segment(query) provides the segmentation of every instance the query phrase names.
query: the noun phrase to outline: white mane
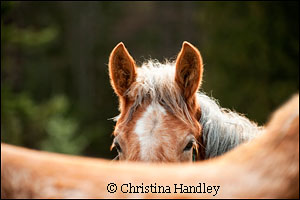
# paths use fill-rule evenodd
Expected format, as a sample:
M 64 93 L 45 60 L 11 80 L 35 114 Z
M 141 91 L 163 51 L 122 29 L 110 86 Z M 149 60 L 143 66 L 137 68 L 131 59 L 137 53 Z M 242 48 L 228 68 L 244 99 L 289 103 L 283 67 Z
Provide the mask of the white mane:
M 235 147 L 243 142 L 251 140 L 260 132 L 261 128 L 242 115 L 220 107 L 217 102 L 203 93 L 199 92 L 196 95 L 197 101 L 201 109 L 201 118 L 199 122 L 202 127 L 202 135 L 205 148 L 205 155 L 207 159 L 224 153 Z M 189 112 L 187 106 L 181 93 L 175 82 L 175 64 L 167 61 L 163 64 L 160 63 L 154 60 L 150 60 L 137 69 L 137 79 L 125 94 L 135 101 L 129 112 L 128 119 L 129 120 L 139 105 L 141 105 L 147 99 L 160 104 L 168 111 L 176 116 L 183 121 L 192 125 L 193 123 Z
M 199 122 L 202 126 L 202 136 L 205 148 L 205 154 L 206 158 L 214 157 L 222 154 L 228 151 L 242 143 L 253 139 L 261 132 L 262 128 L 257 126 L 256 124 L 245 117 L 235 112 L 233 112 L 228 109 L 221 108 L 216 101 L 202 93 L 197 93 L 197 101 L 199 102 L 201 109 L 201 117 Z

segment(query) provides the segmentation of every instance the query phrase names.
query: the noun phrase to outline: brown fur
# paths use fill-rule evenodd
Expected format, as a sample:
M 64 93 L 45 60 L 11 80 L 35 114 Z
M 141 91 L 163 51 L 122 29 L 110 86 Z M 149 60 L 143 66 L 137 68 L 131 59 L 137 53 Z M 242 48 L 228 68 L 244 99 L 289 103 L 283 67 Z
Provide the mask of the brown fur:
M 138 139 L 136 135 L 131 133 L 134 128 L 136 121 L 135 119 L 131 120 L 127 123 L 124 123 L 124 120 L 126 120 L 126 116 L 124 115 L 128 114 L 128 110 L 130 106 L 130 105 L 125 106 L 125 111 L 123 115 L 121 114 L 120 118 L 117 123 L 114 133 L 115 136 L 117 140 L 120 144 L 122 148 L 123 152 L 118 159 L 122 160 L 126 160 L 135 161 L 140 159 L 139 152 L 140 152 L 138 143 Z M 142 106 L 138 111 L 136 111 L 134 116 L 135 118 L 139 118 L 143 113 L 144 109 Z
M 152 157 L 152 161 L 161 162 L 167 162 L 186 161 L 191 160 L 192 156 L 187 157 L 182 155 L 178 149 L 183 149 L 186 144 L 185 137 L 187 136 L 182 134 L 189 130 L 188 133 L 192 135 L 201 132 L 199 129 L 202 128 L 198 125 L 198 129 L 191 127 L 187 126 L 186 124 L 179 120 L 174 116 L 169 114 L 164 117 L 162 127 L 162 129 L 156 129 L 157 134 L 156 135 L 157 140 L 162 142 L 155 144 L 157 145 L 152 147 L 156 150 L 156 154 L 148 155 Z M 131 120 L 127 123 L 123 123 L 126 117 L 122 116 L 118 121 L 114 134 L 121 147 L 123 151 L 120 155 L 120 160 L 141 161 L 139 154 L 140 152 L 140 148 L 138 138 L 134 132 L 134 128 L 138 120 L 145 111 L 149 103 L 147 103 L 137 109 Z M 172 127 L 172 130 L 170 130 L 166 133 L 164 133 L 164 127 Z M 196 121 L 195 124 L 198 124 Z M 168 140 L 165 139 L 168 138 Z
M 292 198 L 299 199 L 299 96 L 297 95 L 274 114 L 266 128 L 265 133 L 247 144 L 243 144 L 224 155 L 210 160 L 194 163 L 176 164 L 149 164 L 126 162 L 115 163 L 102 159 L 96 159 L 50 153 L 32 150 L 1 143 L 1 198 L 132 198 L 136 197 L 141 198 Z M 151 193 L 145 193 L 133 194 L 120 192 L 120 186 L 125 183 L 150 185 L 155 183 L 159 185 L 170 186 L 174 184 L 196 185 L 200 182 L 220 186 L 219 193 L 215 197 L 210 193 L 186 193 L 182 194 L 173 192 L 169 194 Z M 108 183 L 115 183 L 119 190 L 115 193 L 107 193 L 107 187 Z
M 109 61 L 109 71 L 111 79 L 111 83 L 116 93 L 117 94 L 121 97 L 124 97 L 123 96 L 126 91 L 135 80 L 136 78 L 136 74 L 135 63 L 133 59 L 129 54 L 123 43 L 121 42 L 114 48 L 110 56 Z
M 186 100 L 188 100 L 192 97 L 193 97 L 196 92 L 200 86 L 202 78 L 203 68 L 202 59 L 200 53 L 197 49 L 197 48 L 187 42 L 183 42 L 182 48 L 177 58 L 176 63 L 176 72 L 175 81 L 182 91 Z
M 161 142 L 152 148 L 158 150 L 154 153 L 151 153 L 151 161 L 173 161 L 192 161 L 192 151 L 188 154 L 182 151 L 186 144 L 185 138 L 186 136 L 186 130 L 201 142 L 201 128 L 198 122 L 201 114 L 199 105 L 197 105 L 195 95 L 201 83 L 203 69 L 201 56 L 198 50 L 192 45 L 184 41 L 176 62 L 176 72 L 174 78 L 174 83 L 169 83 L 163 87 L 169 87 L 173 84 L 176 89 L 181 91 L 180 97 L 183 97 L 183 102 L 176 102 L 187 107 L 188 115 L 183 116 L 184 119 L 178 119 L 178 113 L 172 113 L 172 109 L 162 102 L 156 102 L 163 106 L 167 110 L 168 114 L 161 121 L 161 130 L 156 130 L 161 134 L 156 134 L 156 138 Z M 134 130 L 137 120 L 139 120 L 149 104 L 154 101 L 148 93 L 142 97 L 143 101 L 141 105 L 137 106 L 133 105 L 138 97 L 138 88 L 137 79 L 139 76 L 138 71 L 135 66 L 135 62 L 129 54 L 123 43 L 119 43 L 111 53 L 109 61 L 109 69 L 112 86 L 119 97 L 120 107 L 121 113 L 116 125 L 114 133 L 121 146 L 124 151 L 119 155 L 120 161 L 124 159 L 128 160 L 143 161 L 139 155 L 141 146 L 139 144 L 138 138 Z M 201 152 L 198 158 L 204 158 Z M 184 144 L 179 144 L 183 140 Z M 203 149 L 200 143 L 199 147 Z M 168 131 L 164 130 L 168 127 Z M 188 121 L 188 124 L 183 121 Z M 199 151 L 204 153 L 204 150 Z M 178 109 L 181 113 L 183 111 Z M 185 155 L 191 155 L 188 157 Z M 146 128 L 151 129 L 151 127 Z

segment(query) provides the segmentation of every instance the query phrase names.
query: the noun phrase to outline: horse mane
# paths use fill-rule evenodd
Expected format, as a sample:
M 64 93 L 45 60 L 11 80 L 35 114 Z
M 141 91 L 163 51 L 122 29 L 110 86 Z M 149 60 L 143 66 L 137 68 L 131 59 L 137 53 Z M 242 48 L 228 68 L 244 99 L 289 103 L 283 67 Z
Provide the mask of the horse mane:
M 144 101 L 149 100 L 154 104 L 158 103 L 171 113 L 187 124 L 194 126 L 194 123 L 188 109 L 188 107 L 174 79 L 175 73 L 175 63 L 167 60 L 163 64 L 156 60 L 149 60 L 143 63 L 141 67 L 137 67 L 137 76 L 136 80 L 126 92 L 126 96 L 133 100 L 134 102 L 130 108 L 128 114 L 123 123 L 131 120 L 132 116 L 138 107 L 141 106 Z M 196 98 L 201 110 L 201 118 L 199 122 L 202 127 L 202 135 L 205 148 L 205 158 L 213 157 L 224 153 L 244 142 L 253 139 L 261 129 L 256 124 L 245 117 L 235 112 L 220 107 L 217 101 L 201 92 L 196 92 Z M 118 116 L 114 118 L 117 120 Z
M 216 100 L 202 93 L 197 93 L 197 101 L 199 102 L 201 109 L 201 117 L 199 122 L 202 126 L 202 138 L 204 143 L 205 149 L 205 157 L 208 158 L 214 157 L 222 154 L 232 149 L 242 143 L 253 139 L 262 131 L 262 127 L 257 126 L 257 124 L 251 121 L 247 118 L 242 115 L 225 108 L 221 108 Z

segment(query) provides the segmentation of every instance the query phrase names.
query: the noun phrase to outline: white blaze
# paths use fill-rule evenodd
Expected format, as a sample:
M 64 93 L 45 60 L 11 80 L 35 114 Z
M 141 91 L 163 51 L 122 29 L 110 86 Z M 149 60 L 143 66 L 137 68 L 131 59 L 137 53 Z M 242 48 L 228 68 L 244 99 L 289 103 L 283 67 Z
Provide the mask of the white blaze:
M 140 119 L 136 122 L 135 131 L 138 137 L 140 145 L 140 154 L 141 160 L 146 161 L 150 160 L 151 155 L 153 155 L 153 150 L 157 143 L 157 139 L 155 134 L 155 130 L 160 127 L 160 124 L 162 120 L 162 116 L 166 115 L 166 111 L 165 110 L 161 105 L 157 104 L 150 104 L 145 111 Z

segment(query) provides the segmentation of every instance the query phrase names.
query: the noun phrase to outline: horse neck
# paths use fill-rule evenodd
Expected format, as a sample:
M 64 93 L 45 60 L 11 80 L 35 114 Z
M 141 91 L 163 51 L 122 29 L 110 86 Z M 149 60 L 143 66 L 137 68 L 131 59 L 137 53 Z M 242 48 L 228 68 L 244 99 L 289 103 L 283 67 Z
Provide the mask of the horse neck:
M 261 132 L 262 128 L 257 126 L 256 124 L 245 117 L 238 114 L 227 109 L 222 108 L 218 105 L 216 101 L 201 93 L 197 93 L 197 100 L 200 106 L 201 110 L 201 114 L 200 123 L 202 127 L 202 141 L 205 148 L 204 152 L 205 156 L 205 159 L 217 156 L 222 154 L 232 149 L 242 143 L 251 140 L 257 136 Z

